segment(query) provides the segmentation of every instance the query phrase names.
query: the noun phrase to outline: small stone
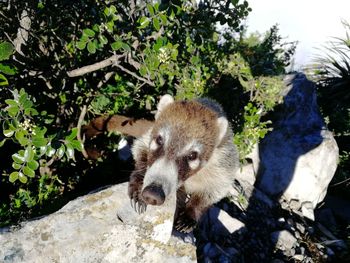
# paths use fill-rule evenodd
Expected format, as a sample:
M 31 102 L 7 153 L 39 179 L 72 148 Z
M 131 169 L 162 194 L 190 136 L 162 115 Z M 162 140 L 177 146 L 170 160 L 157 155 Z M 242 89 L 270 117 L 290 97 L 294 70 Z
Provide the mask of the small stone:
M 283 231 L 276 231 L 271 234 L 271 240 L 277 245 L 275 246 L 282 250 L 290 250 L 297 244 L 297 240 L 290 232 L 286 230 L 281 230 Z
M 310 202 L 304 202 L 301 207 L 302 212 L 303 216 L 313 221 L 315 220 L 314 212 L 313 208 L 313 204 Z
M 201 222 L 201 226 L 205 227 L 205 231 L 208 236 L 215 236 L 215 238 L 219 238 L 222 236 L 226 236 L 233 233 L 237 231 L 245 231 L 245 224 L 239 220 L 230 216 L 227 212 L 217 207 L 212 207 L 207 213 Z
M 293 256 L 294 259 L 299 261 L 303 261 L 304 257 L 303 255 L 299 254 Z
M 301 206 L 299 200 L 293 199 L 292 198 L 289 202 L 289 207 L 293 210 L 297 211 L 300 207 Z
M 302 235 L 303 234 L 305 233 L 305 228 L 302 224 L 298 223 L 296 223 L 296 227 Z

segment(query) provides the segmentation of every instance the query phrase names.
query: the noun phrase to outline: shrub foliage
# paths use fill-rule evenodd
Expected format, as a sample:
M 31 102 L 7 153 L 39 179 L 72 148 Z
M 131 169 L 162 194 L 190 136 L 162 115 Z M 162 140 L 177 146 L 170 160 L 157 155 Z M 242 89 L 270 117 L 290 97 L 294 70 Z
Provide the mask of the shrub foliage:
M 119 137 L 107 134 L 99 145 L 106 151 L 99 160 L 85 160 L 79 152 L 85 147 L 80 132 L 81 122 L 86 122 L 101 114 L 121 114 L 137 117 L 151 117 L 160 95 L 169 93 L 182 100 L 200 96 L 210 96 L 222 103 L 236 131 L 235 141 L 239 148 L 242 158 L 251 151 L 253 145 L 269 131 L 269 122 L 260 119 L 280 101 L 281 78 L 275 76 L 283 73 L 294 50 L 294 44 L 285 47 L 275 26 L 265 37 L 255 36 L 253 44 L 247 37 L 242 23 L 251 10 L 247 1 L 184 1 L 180 0 L 164 1 L 101 1 L 97 0 L 77 1 L 56 0 L 22 1 L 18 0 L 0 4 L 0 22 L 3 26 L 0 35 L 0 99 L 2 132 L 0 153 L 3 159 L 0 189 L 8 189 L 0 195 L 3 204 L 0 209 L 3 224 L 15 221 L 22 215 L 26 216 L 45 203 L 78 187 L 84 175 L 99 167 L 104 167 L 102 173 L 118 173 L 118 167 L 107 165 L 109 157 L 118 158 L 112 154 Z

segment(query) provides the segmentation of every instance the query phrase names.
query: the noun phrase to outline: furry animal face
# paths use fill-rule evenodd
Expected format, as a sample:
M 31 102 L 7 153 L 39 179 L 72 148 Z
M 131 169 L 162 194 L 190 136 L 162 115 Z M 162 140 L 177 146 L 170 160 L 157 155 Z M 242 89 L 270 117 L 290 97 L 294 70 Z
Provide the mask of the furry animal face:
M 147 170 L 143 182 L 142 195 L 146 203 L 158 205 L 163 203 L 166 196 L 183 185 L 186 180 L 200 171 L 208 162 L 226 134 L 228 129 L 228 123 L 225 117 L 220 117 L 217 112 L 197 101 L 178 101 L 174 102 L 170 96 L 163 96 L 158 105 L 158 110 L 155 123 L 149 134 L 147 134 L 148 147 L 147 152 Z

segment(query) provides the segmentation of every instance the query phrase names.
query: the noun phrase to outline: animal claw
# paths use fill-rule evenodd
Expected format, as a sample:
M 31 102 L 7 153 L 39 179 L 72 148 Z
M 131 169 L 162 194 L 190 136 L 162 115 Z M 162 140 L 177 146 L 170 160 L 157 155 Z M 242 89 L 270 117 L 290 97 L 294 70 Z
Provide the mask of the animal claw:
M 133 209 L 139 214 L 144 213 L 146 211 L 147 207 L 147 206 L 142 200 L 138 199 L 137 195 L 136 195 L 131 198 L 130 199 L 130 204 Z

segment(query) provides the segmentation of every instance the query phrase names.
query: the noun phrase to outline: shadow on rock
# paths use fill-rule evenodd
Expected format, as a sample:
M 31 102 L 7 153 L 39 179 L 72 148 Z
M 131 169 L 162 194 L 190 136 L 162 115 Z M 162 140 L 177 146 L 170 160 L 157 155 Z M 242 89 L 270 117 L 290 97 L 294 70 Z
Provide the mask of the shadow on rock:
M 229 199 L 218 204 L 205 215 L 196 232 L 197 244 L 197 257 L 199 262 L 270 262 L 274 260 L 301 261 L 305 262 L 329 260 L 328 248 L 324 246 L 312 248 L 313 242 L 306 238 L 314 232 L 314 228 L 309 226 L 314 218 L 314 209 L 324 199 L 329 184 L 336 170 L 338 157 L 338 147 L 331 133 L 325 129 L 325 125 L 317 106 L 315 84 L 307 79 L 304 74 L 288 75 L 285 80 L 284 101 L 273 113 L 273 130 L 260 143 L 251 156 L 254 176 L 238 176 L 234 193 Z

